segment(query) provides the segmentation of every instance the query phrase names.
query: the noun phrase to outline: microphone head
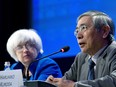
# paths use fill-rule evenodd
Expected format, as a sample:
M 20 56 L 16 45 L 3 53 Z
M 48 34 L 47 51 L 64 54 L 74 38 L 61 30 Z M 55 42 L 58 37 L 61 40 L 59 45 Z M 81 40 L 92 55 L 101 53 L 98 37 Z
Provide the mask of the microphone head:
M 66 52 L 71 48 L 68 46 L 66 46 L 62 48 L 61 47 L 60 52 Z

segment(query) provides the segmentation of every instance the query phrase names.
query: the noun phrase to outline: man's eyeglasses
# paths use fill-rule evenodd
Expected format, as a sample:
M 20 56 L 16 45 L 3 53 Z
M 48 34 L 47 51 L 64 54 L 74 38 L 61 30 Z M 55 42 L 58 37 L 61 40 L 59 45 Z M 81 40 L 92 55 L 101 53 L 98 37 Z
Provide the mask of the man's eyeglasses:
M 30 49 L 36 48 L 35 47 L 35 45 L 31 43 L 27 43 L 23 45 L 19 45 L 14 49 L 18 51 L 23 51 L 25 45 L 25 48 L 29 50 Z
M 74 35 L 77 36 L 78 32 L 87 30 L 87 26 L 85 25 L 81 25 L 80 27 L 76 27 L 76 30 L 74 31 Z

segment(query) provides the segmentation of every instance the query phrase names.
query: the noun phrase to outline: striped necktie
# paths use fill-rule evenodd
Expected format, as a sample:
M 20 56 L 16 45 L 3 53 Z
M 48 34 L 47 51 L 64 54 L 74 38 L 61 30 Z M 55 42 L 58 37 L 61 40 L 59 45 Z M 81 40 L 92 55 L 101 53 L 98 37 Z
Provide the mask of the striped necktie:
M 92 58 L 90 58 L 89 61 L 89 67 L 88 76 L 88 80 L 92 80 L 95 79 L 94 72 L 94 68 L 95 64 L 92 60 Z

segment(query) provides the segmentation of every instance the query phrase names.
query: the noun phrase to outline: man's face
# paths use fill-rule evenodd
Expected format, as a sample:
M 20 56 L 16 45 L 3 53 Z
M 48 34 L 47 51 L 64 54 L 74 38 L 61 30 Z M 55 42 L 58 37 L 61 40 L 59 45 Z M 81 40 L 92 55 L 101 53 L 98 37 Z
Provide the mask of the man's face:
M 99 50 L 101 46 L 99 45 L 103 45 L 99 43 L 102 42 L 103 38 L 102 37 L 102 33 L 96 30 L 98 29 L 95 29 L 91 18 L 90 16 L 83 16 L 78 22 L 77 27 L 76 27 L 78 31 L 77 35 L 76 35 L 78 43 L 80 47 L 82 52 L 87 53 L 91 55 L 93 55 Z

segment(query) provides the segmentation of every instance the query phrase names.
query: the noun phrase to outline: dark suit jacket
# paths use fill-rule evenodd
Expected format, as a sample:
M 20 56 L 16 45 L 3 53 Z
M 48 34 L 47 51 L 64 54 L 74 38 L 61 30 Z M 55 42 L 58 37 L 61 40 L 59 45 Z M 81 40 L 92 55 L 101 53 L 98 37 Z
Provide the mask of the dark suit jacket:
M 87 80 L 88 70 L 89 65 L 88 64 L 88 59 L 89 55 L 84 53 L 79 53 L 76 57 L 74 62 L 69 70 L 69 71 L 66 72 L 63 78 L 64 79 L 72 80 L 76 82 L 75 85 L 75 87 L 116 87 L 116 42 L 113 41 L 110 45 L 106 47 L 99 57 L 96 64 L 95 76 L 95 80 Z

